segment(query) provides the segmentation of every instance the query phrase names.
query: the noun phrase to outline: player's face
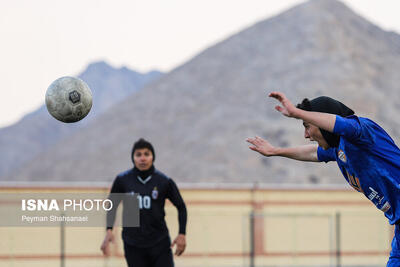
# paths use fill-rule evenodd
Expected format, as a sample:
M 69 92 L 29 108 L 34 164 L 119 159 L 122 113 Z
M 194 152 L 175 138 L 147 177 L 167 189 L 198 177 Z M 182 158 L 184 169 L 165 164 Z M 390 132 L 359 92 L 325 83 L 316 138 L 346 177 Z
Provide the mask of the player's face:
M 151 151 L 147 148 L 142 148 L 144 149 L 136 149 L 134 153 L 134 157 L 133 158 L 135 166 L 141 171 L 145 171 L 151 168 L 153 161 L 153 155 Z
M 319 128 L 309 123 L 303 121 L 303 125 L 305 129 L 304 133 L 304 137 L 307 139 L 310 139 L 310 141 L 316 141 L 320 147 L 321 147 L 324 149 L 328 149 L 329 147 L 328 143 L 326 141 L 322 135 L 322 134 Z

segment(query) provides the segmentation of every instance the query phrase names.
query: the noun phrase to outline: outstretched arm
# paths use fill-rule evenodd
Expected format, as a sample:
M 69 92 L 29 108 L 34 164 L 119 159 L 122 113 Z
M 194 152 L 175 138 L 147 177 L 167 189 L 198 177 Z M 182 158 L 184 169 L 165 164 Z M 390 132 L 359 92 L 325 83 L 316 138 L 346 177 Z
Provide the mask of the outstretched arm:
M 282 148 L 273 146 L 267 141 L 258 136 L 254 138 L 247 138 L 246 141 L 253 145 L 248 148 L 268 157 L 273 156 L 279 156 L 297 160 L 304 161 L 319 162 L 317 154 L 318 145 L 305 145 L 296 147 Z
M 334 128 L 336 119 L 336 115 L 326 113 L 305 111 L 301 109 L 295 107 L 286 97 L 283 93 L 279 92 L 271 92 L 268 96 L 278 100 L 281 104 L 281 106 L 278 105 L 274 108 L 286 116 L 302 120 L 332 133 Z

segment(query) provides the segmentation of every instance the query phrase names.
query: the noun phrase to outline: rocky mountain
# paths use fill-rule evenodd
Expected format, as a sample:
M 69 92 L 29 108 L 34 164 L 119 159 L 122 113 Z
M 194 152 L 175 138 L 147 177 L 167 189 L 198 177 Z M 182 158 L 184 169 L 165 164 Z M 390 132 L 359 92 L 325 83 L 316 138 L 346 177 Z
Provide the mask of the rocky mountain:
M 90 126 L 60 142 L 25 165 L 8 179 L 31 180 L 93 181 L 111 181 L 117 173 L 131 167 L 130 154 L 132 143 L 142 136 L 154 143 L 157 157 L 155 166 L 177 180 L 188 182 L 255 182 L 286 183 L 344 183 L 335 164 L 296 162 L 280 158 L 265 158 L 249 150 L 245 137 L 258 135 L 268 139 L 272 144 L 286 146 L 304 144 L 302 122 L 283 117 L 274 110 L 275 101 L 267 98 L 267 93 L 274 90 L 282 90 L 295 104 L 305 97 L 311 98 L 321 95 L 327 95 L 340 100 L 355 110 L 358 115 L 370 117 L 378 122 L 398 141 L 400 136 L 398 114 L 400 110 L 399 99 L 400 36 L 396 33 L 384 31 L 356 14 L 341 2 L 334 0 L 311 0 L 288 10 L 274 17 L 260 22 L 208 48 L 190 60 L 111 108 L 95 119 Z
M 128 69 L 124 67 L 116 69 L 104 62 L 96 62 L 88 66 L 86 70 L 79 75 L 80 78 L 87 82 L 92 91 L 93 97 L 93 106 L 91 111 L 85 119 L 77 123 L 71 124 L 65 124 L 57 121 L 48 114 L 45 105 L 43 105 L 33 112 L 25 116 L 18 122 L 13 125 L 6 127 L 0 129 L 0 177 L 12 172 L 20 166 L 24 166 L 25 163 L 55 144 L 59 142 L 73 134 L 89 124 L 92 120 L 129 95 L 134 93 L 145 85 L 161 76 L 161 72 L 153 71 L 143 74 Z

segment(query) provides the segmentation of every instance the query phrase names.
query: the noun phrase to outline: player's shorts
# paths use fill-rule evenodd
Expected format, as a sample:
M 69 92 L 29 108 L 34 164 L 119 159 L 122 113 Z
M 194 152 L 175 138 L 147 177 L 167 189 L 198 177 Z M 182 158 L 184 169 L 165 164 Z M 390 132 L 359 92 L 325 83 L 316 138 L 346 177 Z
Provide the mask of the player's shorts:
M 400 225 L 398 224 L 395 225 L 395 229 L 394 236 L 392 242 L 392 249 L 391 251 L 389 260 L 387 264 L 387 267 L 396 267 L 400 266 Z
M 125 258 L 129 267 L 174 267 L 172 250 L 171 249 L 171 242 L 169 237 L 166 237 L 152 247 L 146 248 L 135 247 L 124 242 L 124 246 Z

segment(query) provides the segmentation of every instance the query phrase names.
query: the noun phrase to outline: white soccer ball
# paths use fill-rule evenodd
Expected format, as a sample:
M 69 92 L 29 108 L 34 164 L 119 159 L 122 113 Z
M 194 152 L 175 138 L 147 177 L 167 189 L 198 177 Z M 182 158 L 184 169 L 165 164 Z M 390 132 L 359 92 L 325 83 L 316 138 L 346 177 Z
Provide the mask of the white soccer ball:
M 45 99 L 47 110 L 53 117 L 60 121 L 67 123 L 77 122 L 84 118 L 89 112 L 92 106 L 92 94 L 90 88 L 85 82 L 78 78 L 66 76 L 67 77 L 62 77 L 54 81 L 47 89 Z

